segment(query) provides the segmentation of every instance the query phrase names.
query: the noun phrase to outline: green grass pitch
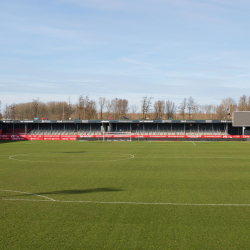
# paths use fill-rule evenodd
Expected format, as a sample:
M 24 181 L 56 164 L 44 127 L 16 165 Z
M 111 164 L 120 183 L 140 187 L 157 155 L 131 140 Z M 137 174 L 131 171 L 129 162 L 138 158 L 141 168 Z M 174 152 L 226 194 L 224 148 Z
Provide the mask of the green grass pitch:
M 5 142 L 0 141 L 0 249 L 167 249 L 249 249 L 250 245 L 250 142 L 116 142 L 46 141 Z

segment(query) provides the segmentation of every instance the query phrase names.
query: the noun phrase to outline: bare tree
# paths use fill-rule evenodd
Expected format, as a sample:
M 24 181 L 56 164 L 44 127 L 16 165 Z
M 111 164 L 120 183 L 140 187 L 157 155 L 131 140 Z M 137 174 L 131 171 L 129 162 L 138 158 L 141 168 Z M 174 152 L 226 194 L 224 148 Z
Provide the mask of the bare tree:
M 120 118 L 126 116 L 127 113 L 129 109 L 128 106 L 128 100 L 126 99 L 118 99 L 117 105 L 118 103 L 118 118 Z
M 131 105 L 130 109 L 133 114 L 137 114 L 136 113 L 138 109 L 138 106 L 135 104 L 133 105 Z
M 189 119 L 191 119 L 192 114 L 195 110 L 195 108 L 196 102 L 195 104 L 194 100 L 192 96 L 190 96 L 187 101 L 187 108 L 189 116 Z
M 203 105 L 202 108 L 202 113 L 204 113 L 205 114 L 207 119 L 212 119 L 212 105 Z
M 32 102 L 28 102 L 30 103 L 26 103 L 16 104 L 16 117 L 17 115 L 19 119 L 34 119 L 33 105 Z
M 105 106 L 106 102 L 106 98 L 100 97 L 98 103 L 99 103 L 100 111 L 100 119 L 104 119 L 102 118 L 103 114 L 103 110 Z
M 6 103 L 5 108 L 4 115 L 6 118 L 10 117 L 10 109 L 8 105 Z
M 214 104 L 213 103 L 211 110 L 211 119 L 213 119 L 213 115 L 216 113 L 216 109 L 218 107 Z
M 141 101 L 141 107 L 142 115 L 142 119 L 146 119 L 147 115 L 148 114 L 152 104 L 152 97 L 150 97 L 144 96 Z
M 237 106 L 235 101 L 234 99 L 229 97 L 222 100 L 220 105 L 217 105 L 216 110 L 217 118 L 220 119 L 227 119 L 231 114 L 231 113 L 235 111 Z
M 120 116 L 119 115 L 118 112 L 119 114 L 118 105 L 118 98 L 115 98 L 111 100 L 111 110 L 113 118 L 116 119 Z
M 65 103 L 64 112 L 64 117 L 65 119 L 69 119 L 72 113 L 72 106 L 70 96 L 68 99 L 68 103 Z
M 64 121 L 65 117 L 65 111 L 64 111 L 66 104 L 66 102 L 55 102 L 56 108 L 56 116 L 55 114 L 56 119 L 62 120 L 63 119 Z
M 121 99 L 115 98 L 113 99 L 112 99 L 110 103 L 108 103 L 111 113 L 112 111 L 113 117 L 113 118 L 118 119 L 124 116 L 125 116 L 128 111 L 128 100 L 124 99 Z
M 80 119 L 84 118 L 85 120 L 85 104 L 86 100 L 85 99 L 81 94 L 78 99 L 78 104 L 77 108 L 78 114 L 79 119 Z
M 48 115 L 47 119 L 48 118 L 52 119 L 52 118 L 58 115 L 58 110 L 56 102 L 50 102 L 46 105 L 48 106 L 48 112 L 49 110 Z
M 248 104 L 247 97 L 248 96 L 244 95 L 240 97 L 238 104 L 237 110 L 240 111 L 246 111 L 248 108 Z
M 167 102 L 166 100 L 166 104 L 165 108 L 166 106 L 165 112 L 166 110 L 166 116 L 169 120 L 170 119 L 174 118 L 174 114 L 176 110 L 176 106 L 175 106 L 174 102 L 168 100 Z
M 187 101 L 185 97 L 184 99 L 178 108 L 180 113 L 182 117 L 182 119 L 185 119 L 185 112 L 187 105 Z
M 165 102 L 162 100 L 157 100 L 159 101 L 155 101 L 154 106 L 155 119 L 162 119 L 163 115 L 165 112 Z
M 233 98 L 229 97 L 224 99 L 223 99 L 221 104 L 224 106 L 224 110 L 225 108 L 227 115 L 226 113 L 226 117 L 228 117 L 229 118 L 232 114 L 235 110 L 236 112 L 237 107 L 237 103 L 236 102 Z
M 98 103 L 88 98 L 90 97 L 80 95 L 76 104 L 71 104 L 70 98 L 65 102 L 56 102 L 54 101 L 46 103 L 40 102 L 38 98 L 26 103 L 6 105 L 4 112 L 4 117 L 10 117 L 13 119 L 34 119 L 34 117 L 46 117 L 50 119 L 69 119 L 73 113 L 81 119 L 97 119 L 97 104 L 98 106 L 98 110 L 101 114 L 101 119 L 110 117 L 117 119 L 126 116 L 130 117 L 130 119 L 138 119 L 140 115 L 144 119 L 148 118 L 152 104 L 152 97 L 144 96 L 141 101 L 141 112 L 137 113 L 138 107 L 137 105 L 131 105 L 129 114 L 129 104 L 127 99 L 123 99 L 115 98 L 110 101 L 100 97 Z M 211 104 L 207 105 L 199 105 L 195 103 L 192 97 L 187 98 L 184 99 L 178 108 L 179 117 L 184 120 L 187 113 L 191 119 L 212 119 L 216 117 L 219 119 L 225 119 L 230 118 L 231 114 L 237 109 L 240 111 L 250 111 L 250 96 L 242 95 L 239 99 L 238 106 L 234 99 L 229 97 L 222 100 L 220 104 L 216 106 Z M 159 100 L 154 102 L 153 106 L 154 110 L 155 118 L 163 118 L 164 114 L 168 118 L 173 118 L 177 108 L 173 102 Z
M 15 120 L 16 118 L 16 104 L 15 103 L 11 105 L 10 108 L 10 115 L 11 119 Z
M 88 100 L 88 102 L 86 104 L 86 119 L 91 119 L 95 118 L 97 111 L 97 106 L 95 101 L 93 100 Z
M 23 104 L 17 104 L 16 107 L 16 112 L 17 116 L 20 120 L 22 119 L 26 119 L 26 113 L 25 111 L 27 106 L 29 106 L 29 104 L 25 104 L 21 103 Z M 33 115 L 32 118 L 33 120 Z
M 218 104 L 216 109 L 217 117 L 219 119 L 226 119 L 227 115 L 227 108 L 222 104 L 219 105 Z
M 89 119 L 90 115 L 90 111 L 91 113 L 90 108 L 90 100 L 88 96 L 87 95 L 84 99 L 84 119 Z
M 203 116 L 204 112 L 204 106 L 202 105 L 196 104 L 194 107 L 194 109 L 192 119 L 195 119 Z
M 109 118 L 112 110 L 112 104 L 110 100 L 108 100 L 108 102 L 107 100 L 105 104 L 107 111 L 107 118 Z
M 69 119 L 71 112 L 70 113 L 70 108 L 67 102 L 57 102 L 56 105 L 57 115 L 57 119 L 58 119 L 62 120 L 61 119 L 65 120 L 66 118 L 66 120 Z
M 47 117 L 48 118 L 49 117 L 49 113 L 48 104 L 47 104 L 40 102 L 39 105 L 39 114 L 41 117 L 39 118 Z
M 33 111 L 33 115 L 34 117 L 38 117 L 38 112 L 39 102 L 39 98 L 35 99 L 33 99 L 32 104 Z

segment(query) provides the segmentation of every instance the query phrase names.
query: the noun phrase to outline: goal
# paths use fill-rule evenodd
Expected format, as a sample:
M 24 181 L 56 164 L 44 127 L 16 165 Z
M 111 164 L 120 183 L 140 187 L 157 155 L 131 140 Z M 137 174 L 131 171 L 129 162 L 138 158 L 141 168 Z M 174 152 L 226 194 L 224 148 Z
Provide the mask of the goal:
M 131 132 L 103 132 L 103 141 L 107 140 L 114 141 L 131 141 Z

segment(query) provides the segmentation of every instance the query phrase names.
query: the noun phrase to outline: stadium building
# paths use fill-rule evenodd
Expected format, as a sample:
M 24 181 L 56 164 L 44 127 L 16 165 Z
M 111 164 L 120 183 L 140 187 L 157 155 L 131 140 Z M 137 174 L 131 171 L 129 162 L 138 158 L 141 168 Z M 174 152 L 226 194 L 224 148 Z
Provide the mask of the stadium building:
M 223 139 L 244 140 L 250 137 L 250 127 L 243 128 L 233 126 L 232 121 L 228 120 L 130 120 L 124 119 L 122 120 L 6 120 L 0 121 L 0 139 L 5 140 L 62 140 L 100 140 L 105 139 L 109 140 L 113 139 L 120 140 L 118 139 L 145 140 L 198 140 Z

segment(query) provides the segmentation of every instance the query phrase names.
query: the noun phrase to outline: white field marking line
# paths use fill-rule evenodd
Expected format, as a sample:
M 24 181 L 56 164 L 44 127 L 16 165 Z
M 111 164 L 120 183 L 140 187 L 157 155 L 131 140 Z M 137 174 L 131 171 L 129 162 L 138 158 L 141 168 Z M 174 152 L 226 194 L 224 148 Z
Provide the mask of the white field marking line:
M 54 199 L 41 195 L 40 195 L 33 193 L 24 192 L 18 191 L 8 190 L 4 190 L 0 189 L 0 191 L 5 192 L 9 192 L 18 193 L 32 195 L 38 196 L 46 199 L 50 201 L 56 201 Z M 17 199 L 13 199 L 11 200 L 15 200 Z M 4 200 L 6 199 L 1 199 Z M 17 200 L 19 200 L 18 198 Z M 23 200 L 25 200 L 24 198 Z M 29 200 L 28 198 L 27 200 Z
M 47 202 L 66 203 L 84 203 L 103 204 L 122 204 L 141 205 L 165 205 L 184 206 L 250 206 L 250 204 L 205 204 L 179 203 L 165 203 L 161 202 L 156 203 L 138 202 L 118 202 L 92 201 L 70 201 L 52 200 L 41 200 L 23 199 L 5 199 L 5 198 L 1 200 L 10 201 L 24 201 L 43 202 Z
M 0 200 L 11 201 L 33 201 L 42 202 L 40 201 L 45 202 L 43 201 L 47 202 L 51 202 L 53 200 L 38 200 L 24 199 L 8 199 L 4 198 Z
M 250 159 L 250 157 L 136 157 L 133 159 L 139 159 L 137 158 L 144 159 L 156 159 L 160 158 L 173 159 Z
M 196 147 L 196 145 L 192 140 L 193 145 L 195 145 Z
M 125 204 L 144 205 L 167 205 L 186 206 L 250 206 L 250 204 L 208 204 L 188 203 L 170 203 L 158 202 L 154 203 L 142 202 L 118 202 L 98 201 L 67 201 L 57 200 L 44 196 L 33 193 L 23 192 L 19 191 L 7 190 L 1 190 L 0 188 L 0 191 L 6 192 L 10 192 L 26 194 L 33 195 L 45 198 L 46 200 L 23 199 L 5 198 L 4 198 L 0 200 L 19 201 L 37 201 L 35 202 L 47 201 L 65 203 L 88 203 L 107 204 Z
M 160 139 L 159 141 L 157 140 L 155 141 L 148 141 L 146 142 L 145 140 L 145 143 L 150 142 L 155 143 L 153 144 L 159 143 L 163 143 L 176 144 L 180 144 L 180 145 L 184 142 L 188 142 L 188 143 L 191 141 L 178 141 L 164 140 L 161 141 Z M 134 142 L 137 143 L 137 141 Z
M 245 141 L 195 141 L 196 144 L 197 143 L 245 143 Z M 194 142 L 194 141 L 178 141 L 184 143 Z
M 60 158 L 86 158 L 90 157 L 101 158 L 119 158 L 122 156 L 94 156 L 96 155 L 88 156 L 66 156 L 62 155 L 62 156 L 60 155 L 56 156 L 50 155 L 52 156 L 47 155 L 49 156 L 46 155 L 46 157 L 51 158 L 55 158 L 59 157 Z M 41 155 L 35 154 L 37 155 L 25 154 L 21 154 L 17 155 L 14 155 L 9 157 L 20 156 L 31 155 L 33 157 L 41 157 Z M 13 159 L 12 158 L 10 159 L 15 160 L 17 159 Z
M 129 160 L 134 158 L 134 155 L 129 154 L 115 153 L 113 154 L 120 154 L 126 157 L 126 156 L 130 156 L 130 158 L 119 159 L 111 160 L 94 161 L 83 161 L 85 160 L 80 161 L 76 161 L 72 162 L 68 161 L 67 162 L 63 162 L 55 161 L 57 162 L 47 161 L 37 161 L 25 160 L 13 159 L 13 157 L 24 156 L 32 156 L 32 154 L 22 154 L 9 156 L 9 159 L 12 160 L 16 161 L 31 162 L 39 162 L 43 163 L 47 162 L 54 163 L 75 163 L 92 162 L 105 162 L 118 161 Z M 93 153 L 110 153 L 108 152 L 90 152 Z M 70 157 L 77 158 L 74 156 L 68 156 Z M 120 157 L 118 156 L 113 156 L 116 157 Z M 50 156 L 53 157 L 55 156 Z M 60 158 L 62 157 L 61 155 Z M 65 157 L 67 157 L 66 155 Z M 80 157 L 79 155 L 78 157 Z
M 17 159 L 12 159 L 12 157 L 17 156 L 23 156 L 27 155 L 34 156 L 38 156 L 38 157 L 42 155 L 43 154 L 38 155 L 40 154 L 21 154 L 17 155 L 13 155 L 8 157 L 13 160 L 19 160 Z M 91 156 L 65 156 L 59 155 L 58 157 L 62 158 L 63 157 L 67 158 L 72 157 L 70 158 L 75 158 L 79 157 L 77 158 L 83 157 L 81 158 L 90 157 L 94 157 L 90 155 Z M 122 156 L 109 156 L 105 155 L 103 156 L 93 156 L 96 158 L 100 158 L 107 157 L 118 158 Z M 119 154 L 123 156 L 131 156 L 129 157 L 134 158 L 134 155 L 129 154 L 117 153 L 112 153 L 115 154 Z M 46 155 L 46 157 L 56 157 L 53 155 Z M 131 158 L 127 158 L 125 159 L 129 159 Z M 97 153 L 95 152 L 94 152 L 95 154 Z M 96 152 L 99 153 L 101 152 Z M 107 152 L 102 152 L 105 153 Z M 93 153 L 92 151 L 91 153 Z M 45 155 L 44 153 L 43 155 Z
M 136 146 L 134 147 L 143 146 L 151 146 L 153 145 L 149 143 L 151 142 L 154 145 L 158 143 L 161 144 L 161 143 L 165 143 L 174 144 L 171 146 L 175 145 L 177 146 L 181 145 L 185 145 L 182 143 L 189 143 L 193 141 L 141 141 L 138 143 L 138 141 L 132 141 L 132 144 L 129 146 Z M 214 144 L 219 143 L 246 143 L 248 142 L 238 141 L 195 141 L 195 143 L 216 143 Z M 137 142 L 138 144 L 136 144 Z
M 23 161 L 33 163 L 57 163 L 55 164 L 59 163 L 63 163 L 66 164 L 70 163 L 74 164 L 74 163 L 76 164 L 88 162 L 88 163 L 92 162 L 97 163 L 109 162 L 122 161 L 129 160 L 133 158 L 128 158 L 126 159 L 113 160 L 99 161 L 74 161 L 70 162 L 72 161 L 63 162 L 55 161 L 56 162 L 48 161 L 37 161 L 21 160 L 15 160 L 18 161 Z
M 166 203 L 160 202 L 156 203 L 138 202 L 108 202 L 102 201 L 65 201 L 55 200 L 55 202 L 72 203 L 91 203 L 108 204 L 127 204 L 144 205 L 166 205 L 191 206 L 250 206 L 250 204 L 200 204 L 182 203 Z
M 165 142 L 169 142 L 169 143 L 174 141 L 148 141 L 148 142 L 152 143 L 150 142 L 154 143 L 158 143 L 159 142 L 160 143 Z

